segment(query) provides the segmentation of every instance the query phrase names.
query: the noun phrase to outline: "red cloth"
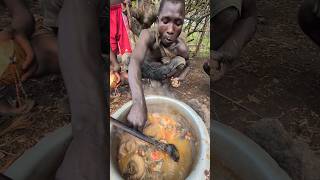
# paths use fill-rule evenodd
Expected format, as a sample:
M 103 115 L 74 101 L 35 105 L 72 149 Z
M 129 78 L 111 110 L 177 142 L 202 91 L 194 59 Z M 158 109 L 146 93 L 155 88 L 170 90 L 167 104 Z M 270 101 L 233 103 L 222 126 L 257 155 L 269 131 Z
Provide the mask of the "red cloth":
M 132 51 L 130 41 L 128 35 L 123 18 L 122 13 L 122 8 L 121 4 L 116 4 L 118 5 L 112 5 L 110 8 L 110 46 L 112 50 L 115 54 L 119 54 L 121 55 L 127 52 L 131 53 Z

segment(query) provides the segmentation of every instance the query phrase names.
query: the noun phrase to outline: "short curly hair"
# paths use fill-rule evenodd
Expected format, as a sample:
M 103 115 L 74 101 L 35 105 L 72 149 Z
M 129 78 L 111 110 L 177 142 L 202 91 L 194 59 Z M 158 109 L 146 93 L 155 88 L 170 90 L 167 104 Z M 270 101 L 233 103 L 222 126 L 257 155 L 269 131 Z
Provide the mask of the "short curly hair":
M 185 14 L 185 1 L 183 0 L 161 0 L 159 7 L 158 16 L 162 10 L 164 5 L 166 2 L 170 2 L 174 4 L 176 4 L 181 3 L 183 8 L 183 12 L 182 12 L 184 16 Z

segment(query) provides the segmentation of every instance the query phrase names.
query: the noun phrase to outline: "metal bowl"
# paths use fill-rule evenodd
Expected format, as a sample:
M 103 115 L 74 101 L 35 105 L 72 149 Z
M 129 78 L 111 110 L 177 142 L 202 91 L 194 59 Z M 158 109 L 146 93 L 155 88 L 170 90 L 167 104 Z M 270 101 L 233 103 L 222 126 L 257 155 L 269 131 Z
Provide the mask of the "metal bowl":
M 258 145 L 250 139 L 238 131 L 221 123 L 214 121 L 211 125 L 213 128 L 214 138 L 213 143 L 214 159 L 220 162 L 219 165 L 224 167 L 216 167 L 219 169 L 228 173 L 228 174 L 232 174 L 233 178 L 229 178 L 229 180 L 233 179 L 236 180 L 289 180 L 291 179 L 283 169 L 279 167 L 275 160 L 268 154 Z M 217 172 L 213 171 L 217 174 L 216 176 L 222 177 L 218 174 L 223 172 Z

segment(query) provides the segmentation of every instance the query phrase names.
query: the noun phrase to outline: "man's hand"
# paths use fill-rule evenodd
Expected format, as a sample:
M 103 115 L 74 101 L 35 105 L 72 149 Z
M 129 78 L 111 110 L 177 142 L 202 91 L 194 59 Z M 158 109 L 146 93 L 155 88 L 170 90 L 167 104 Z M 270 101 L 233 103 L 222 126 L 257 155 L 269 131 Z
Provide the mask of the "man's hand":
M 133 125 L 134 128 L 141 130 L 144 126 L 146 122 L 147 118 L 147 112 L 146 107 L 141 107 L 141 106 L 137 104 L 133 104 L 133 106 L 131 108 L 127 118 L 129 122 Z
M 211 62 L 210 66 L 212 67 L 210 71 L 211 71 L 210 74 L 213 81 L 216 81 L 222 78 L 222 77 L 226 72 L 234 59 L 229 53 L 216 51 L 211 51 Z

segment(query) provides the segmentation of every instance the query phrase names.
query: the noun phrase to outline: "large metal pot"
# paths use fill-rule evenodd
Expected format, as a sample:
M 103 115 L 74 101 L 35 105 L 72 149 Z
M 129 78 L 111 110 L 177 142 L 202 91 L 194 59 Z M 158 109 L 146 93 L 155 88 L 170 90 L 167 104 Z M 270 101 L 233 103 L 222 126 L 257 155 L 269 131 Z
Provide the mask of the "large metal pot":
M 181 114 L 185 119 L 190 127 L 198 142 L 194 156 L 195 157 L 193 163 L 192 169 L 187 178 L 188 180 L 201 179 L 206 179 L 204 171 L 210 171 L 210 138 L 206 128 L 202 120 L 194 110 L 184 103 L 178 100 L 172 98 L 161 96 L 147 96 L 146 99 L 148 110 L 150 112 L 168 111 Z M 116 159 L 119 145 L 119 141 L 117 140 L 115 127 L 111 125 L 110 128 L 110 158 L 110 179 L 115 180 L 121 180 L 122 178 L 117 167 L 117 161 Z M 123 106 L 115 113 L 111 116 L 119 120 L 124 121 L 130 109 L 132 102 L 128 102 Z
M 214 137 L 213 142 L 214 159 L 218 160 L 225 168 L 217 167 L 213 169 L 218 169 L 224 171 L 229 171 L 228 174 L 233 174 L 231 180 L 289 180 L 291 179 L 283 169 L 279 167 L 275 160 L 268 154 L 258 145 L 250 139 L 238 131 L 221 123 L 214 121 L 211 125 L 213 128 Z M 218 174 L 223 172 L 217 172 L 213 172 Z M 224 175 L 220 175 L 217 177 L 226 176 Z

